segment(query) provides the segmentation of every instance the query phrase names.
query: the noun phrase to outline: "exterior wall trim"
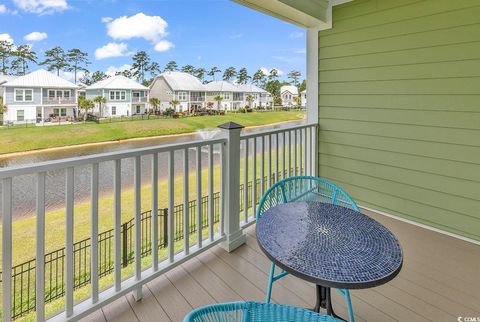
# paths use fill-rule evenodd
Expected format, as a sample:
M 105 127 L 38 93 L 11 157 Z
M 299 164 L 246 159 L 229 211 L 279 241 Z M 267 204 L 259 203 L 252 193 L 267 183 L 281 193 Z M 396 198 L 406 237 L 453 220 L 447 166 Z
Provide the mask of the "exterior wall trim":
M 419 227 L 432 231 L 470 243 L 477 245 L 480 245 L 480 241 L 466 237 L 453 233 L 446 231 L 433 227 L 414 221 L 407 219 L 382 211 L 371 208 L 361 205 L 359 205 L 360 208 L 371 212 L 403 222 Z

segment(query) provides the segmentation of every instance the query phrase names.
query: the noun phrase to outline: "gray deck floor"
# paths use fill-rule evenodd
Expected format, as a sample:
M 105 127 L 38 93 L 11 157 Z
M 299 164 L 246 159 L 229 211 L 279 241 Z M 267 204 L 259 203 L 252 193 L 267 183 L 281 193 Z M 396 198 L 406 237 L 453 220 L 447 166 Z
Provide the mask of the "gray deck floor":
M 450 237 L 376 214 L 369 214 L 392 230 L 401 242 L 405 255 L 403 270 L 394 280 L 382 286 L 366 290 L 351 291 L 352 299 L 357 321 L 457 321 L 457 317 L 480 317 L 480 246 Z M 185 314 L 194 308 L 216 302 L 244 300 L 264 301 L 269 262 L 259 249 L 255 239 L 254 226 L 246 230 L 248 243 L 230 254 L 217 246 L 144 286 L 144 300 L 135 303 L 132 295 L 125 296 L 87 317 L 85 321 L 182 321 Z M 313 307 L 315 290 L 313 285 L 291 276 L 287 276 L 274 284 L 273 301 L 305 307 Z M 334 300 L 334 307 L 341 316 L 346 316 L 345 306 L 335 291 Z

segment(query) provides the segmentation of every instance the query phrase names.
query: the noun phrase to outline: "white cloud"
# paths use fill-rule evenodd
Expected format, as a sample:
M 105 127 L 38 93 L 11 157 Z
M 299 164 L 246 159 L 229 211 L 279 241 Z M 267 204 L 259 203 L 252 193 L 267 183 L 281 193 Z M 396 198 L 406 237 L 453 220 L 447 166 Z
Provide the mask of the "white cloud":
M 97 60 L 113 57 L 129 56 L 132 53 L 128 51 L 128 47 L 126 43 L 109 43 L 101 47 L 96 49 L 94 54 L 96 59 L 99 59 Z
M 124 16 L 117 18 L 106 23 L 107 27 L 107 34 L 114 39 L 119 40 L 126 40 L 134 38 L 142 38 L 156 44 L 159 40 L 167 35 L 166 29 L 168 24 L 164 19 L 159 16 L 148 16 L 143 13 L 138 13 L 130 17 Z
M 6 41 L 13 44 L 14 41 L 13 40 L 9 34 L 5 33 L 1 33 L 0 36 L 0 41 Z
M 170 42 L 166 40 L 161 40 L 154 46 L 155 51 L 162 52 L 167 51 L 175 46 Z
M 36 32 L 32 32 L 24 36 L 24 39 L 28 41 L 33 41 L 31 42 L 40 41 L 45 39 L 48 37 L 47 33 L 43 32 L 39 32 L 35 31 Z
M 304 58 L 299 57 L 283 56 L 273 56 L 272 58 L 279 61 L 291 64 L 298 62 L 303 60 Z
M 114 76 L 117 72 L 121 72 L 126 70 L 131 69 L 132 66 L 128 64 L 124 64 L 124 65 L 118 67 L 112 66 L 108 67 L 106 71 L 106 74 L 109 76 Z
M 278 70 L 277 71 L 278 76 L 282 76 L 284 73 L 283 71 L 278 68 L 272 67 L 274 68 L 270 68 L 262 67 L 260 69 L 264 74 L 268 76 L 269 75 L 271 70 L 274 69 Z
M 68 4 L 66 0 L 13 0 L 14 4 L 20 9 L 26 12 L 40 14 L 51 14 L 55 12 L 61 12 L 69 8 Z
M 6 12 L 8 11 L 6 6 L 2 4 L 0 4 L 0 14 L 8 13 Z
M 304 34 L 303 32 L 294 32 L 290 33 L 289 37 L 292 38 L 301 38 L 305 35 Z
M 108 23 L 112 21 L 114 19 L 110 17 L 102 17 L 101 20 L 102 23 Z

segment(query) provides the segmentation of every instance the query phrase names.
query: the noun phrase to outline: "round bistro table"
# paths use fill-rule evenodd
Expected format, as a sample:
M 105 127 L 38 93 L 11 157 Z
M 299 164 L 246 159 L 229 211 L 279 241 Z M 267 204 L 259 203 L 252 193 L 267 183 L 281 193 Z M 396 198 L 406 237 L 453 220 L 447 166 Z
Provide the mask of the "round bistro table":
M 321 307 L 327 310 L 327 314 L 339 318 L 335 313 L 332 306 L 330 288 L 347 289 L 360 289 L 373 287 L 386 283 L 395 277 L 401 269 L 403 261 L 402 249 L 396 237 L 385 227 L 373 219 L 356 211 L 343 207 L 324 203 L 307 201 L 309 202 L 293 202 L 278 205 L 269 209 L 261 216 L 256 225 L 256 233 L 259 246 L 269 259 L 282 269 L 291 274 L 305 280 L 316 284 L 316 304 L 314 310 L 319 312 Z

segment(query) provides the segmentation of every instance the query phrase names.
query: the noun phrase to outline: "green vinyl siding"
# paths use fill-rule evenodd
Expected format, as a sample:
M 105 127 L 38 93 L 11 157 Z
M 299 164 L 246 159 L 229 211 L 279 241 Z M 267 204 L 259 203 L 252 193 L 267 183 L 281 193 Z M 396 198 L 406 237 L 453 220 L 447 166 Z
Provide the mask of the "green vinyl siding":
M 319 175 L 342 185 L 362 205 L 383 211 L 446 231 L 480 240 L 480 2 L 476 0 L 357 0 L 333 8 L 333 28 L 319 32 Z

